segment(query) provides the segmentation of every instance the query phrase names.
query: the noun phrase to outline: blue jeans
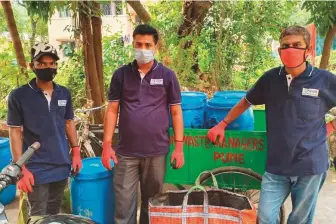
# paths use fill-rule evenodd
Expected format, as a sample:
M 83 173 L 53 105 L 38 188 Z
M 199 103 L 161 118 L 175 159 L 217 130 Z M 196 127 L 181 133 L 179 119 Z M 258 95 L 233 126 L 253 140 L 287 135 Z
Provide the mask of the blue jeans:
M 260 199 L 258 207 L 258 220 L 259 224 L 274 224 L 279 223 L 279 216 L 280 208 L 284 203 L 290 193 L 291 193 L 292 205 L 293 209 L 288 218 L 287 224 L 312 224 L 313 221 L 318 194 L 326 178 L 327 172 L 318 175 L 306 176 L 296 176 L 290 177 L 271 174 L 266 172 L 263 176 L 260 195 Z

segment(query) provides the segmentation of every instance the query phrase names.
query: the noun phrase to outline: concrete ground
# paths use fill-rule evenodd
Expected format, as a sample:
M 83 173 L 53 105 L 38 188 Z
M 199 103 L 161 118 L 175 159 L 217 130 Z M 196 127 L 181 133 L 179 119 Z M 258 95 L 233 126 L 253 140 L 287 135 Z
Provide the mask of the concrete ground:
M 336 223 L 336 171 L 329 171 L 328 177 L 321 191 L 318 199 L 316 212 L 314 224 L 331 224 Z M 17 194 L 15 201 L 9 205 L 6 206 L 6 213 L 10 224 L 17 224 L 17 219 L 19 207 L 19 197 Z M 291 209 L 291 202 L 289 198 L 285 203 L 286 211 L 286 215 L 288 216 Z M 166 185 L 164 189 L 176 189 L 173 185 Z

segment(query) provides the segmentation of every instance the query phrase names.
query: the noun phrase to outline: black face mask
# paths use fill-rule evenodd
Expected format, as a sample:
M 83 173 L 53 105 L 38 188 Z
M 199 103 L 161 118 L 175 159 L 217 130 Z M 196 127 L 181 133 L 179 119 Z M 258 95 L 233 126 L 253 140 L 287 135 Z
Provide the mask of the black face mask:
M 34 71 L 38 79 L 42 81 L 48 82 L 53 80 L 57 73 L 57 69 L 51 68 L 47 68 L 43 69 L 35 69 Z

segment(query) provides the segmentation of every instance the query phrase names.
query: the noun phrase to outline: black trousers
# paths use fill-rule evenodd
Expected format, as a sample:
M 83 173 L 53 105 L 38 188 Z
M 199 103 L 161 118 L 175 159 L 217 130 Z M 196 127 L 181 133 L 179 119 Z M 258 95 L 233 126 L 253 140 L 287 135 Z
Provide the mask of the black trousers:
M 59 214 L 61 206 L 65 188 L 67 184 L 67 179 L 51 183 L 33 186 L 33 192 L 28 194 L 28 201 L 30 206 L 29 211 L 29 216 L 37 216 L 50 215 Z

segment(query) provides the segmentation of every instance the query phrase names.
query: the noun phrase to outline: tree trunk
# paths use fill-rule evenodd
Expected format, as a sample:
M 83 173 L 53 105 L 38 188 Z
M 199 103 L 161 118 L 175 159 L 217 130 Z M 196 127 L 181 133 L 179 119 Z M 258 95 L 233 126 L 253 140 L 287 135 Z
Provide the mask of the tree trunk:
M 151 17 L 150 15 L 139 0 L 127 0 L 126 2 L 130 5 L 139 17 L 144 23 L 149 23 L 151 19 Z
M 84 55 L 87 65 L 87 69 L 84 70 L 88 72 L 87 73 L 89 82 L 89 86 L 91 87 L 90 91 L 93 102 L 93 106 L 96 107 L 101 106 L 103 103 L 101 95 L 97 72 L 95 56 L 94 52 L 92 32 L 91 23 L 89 15 L 90 11 L 88 9 L 88 2 L 81 2 L 80 17 L 83 40 L 86 39 L 86 42 L 83 42 L 83 47 L 86 48 L 86 55 Z M 94 123 L 103 123 L 103 116 L 100 110 L 94 112 Z
M 85 77 L 86 83 L 85 81 L 86 89 L 86 97 L 90 100 L 92 100 L 91 91 L 90 83 L 89 78 L 88 64 L 87 59 L 87 48 L 85 43 L 87 43 L 86 32 L 86 30 L 84 26 L 85 21 L 81 20 L 83 19 L 83 17 L 80 12 L 80 29 L 82 32 L 82 36 L 83 42 L 82 47 L 83 57 L 84 67 Z
M 30 40 L 30 48 L 32 48 L 34 46 L 36 38 L 36 34 L 37 20 L 34 19 L 32 15 L 30 19 L 31 24 L 32 34 Z
M 184 2 L 183 9 L 183 13 L 184 19 L 178 30 L 178 36 L 181 38 L 185 37 L 189 35 L 193 34 L 197 37 L 199 35 L 203 26 L 206 15 L 213 4 L 213 0 L 205 1 L 197 1 L 185 0 Z M 196 63 L 192 66 L 192 70 L 196 73 L 200 73 L 200 70 L 198 62 L 198 53 L 195 49 L 195 51 L 193 54 L 194 63 Z M 192 45 L 192 40 L 188 40 L 184 46 L 184 49 L 189 49 Z
M 102 32 L 101 28 L 102 24 L 102 20 L 100 14 L 100 4 L 96 2 L 93 2 L 93 13 L 91 17 L 93 36 L 93 44 L 95 56 L 96 63 L 97 73 L 100 89 L 101 94 L 101 98 L 103 102 L 105 101 L 104 82 L 103 65 L 102 44 Z
M 139 0 L 127 0 L 126 2 L 130 5 L 139 17 L 144 23 L 148 23 L 151 21 L 151 17 L 150 15 Z M 163 38 L 159 38 L 157 45 L 157 47 L 158 51 L 162 51 L 166 50 L 165 47 L 164 43 L 162 39 Z M 160 32 L 159 35 L 160 37 Z M 159 33 L 159 30 L 158 31 Z
M 334 38 L 336 35 L 336 24 L 334 24 L 334 26 L 329 28 L 329 29 L 326 36 L 324 43 L 321 60 L 319 68 L 320 67 L 321 69 L 325 69 L 328 67 L 332 45 Z
M 185 0 L 184 2 L 183 9 L 183 13 L 184 19 L 178 30 L 178 34 L 180 38 L 185 37 L 193 33 L 197 36 L 200 34 L 206 15 L 213 4 L 213 0 L 203 1 L 197 1 Z
M 28 78 L 27 68 L 23 50 L 20 38 L 15 21 L 14 15 L 13 12 L 10 1 L 1 1 L 2 6 L 4 10 L 4 12 L 8 26 L 9 30 L 13 43 L 16 55 L 17 62 L 20 68 L 21 73 L 27 78 Z

